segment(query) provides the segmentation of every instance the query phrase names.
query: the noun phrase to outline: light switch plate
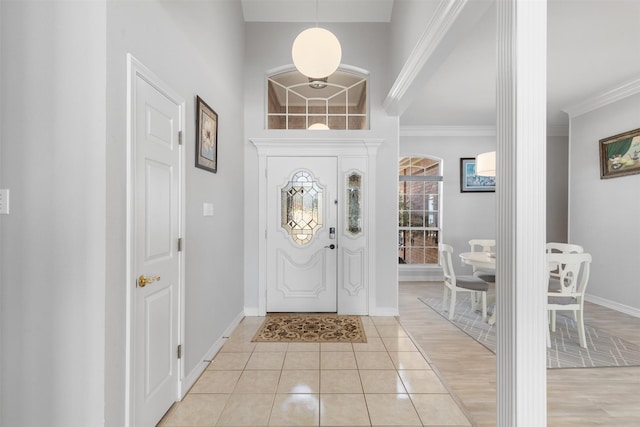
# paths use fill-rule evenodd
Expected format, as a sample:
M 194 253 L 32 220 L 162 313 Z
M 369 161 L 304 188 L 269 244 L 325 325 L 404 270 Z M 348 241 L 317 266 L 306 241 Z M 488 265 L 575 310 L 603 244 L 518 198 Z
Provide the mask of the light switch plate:
M 214 214 L 214 207 L 212 203 L 203 203 L 203 216 L 213 216 Z
M 9 189 L 0 189 L 0 214 L 9 214 Z

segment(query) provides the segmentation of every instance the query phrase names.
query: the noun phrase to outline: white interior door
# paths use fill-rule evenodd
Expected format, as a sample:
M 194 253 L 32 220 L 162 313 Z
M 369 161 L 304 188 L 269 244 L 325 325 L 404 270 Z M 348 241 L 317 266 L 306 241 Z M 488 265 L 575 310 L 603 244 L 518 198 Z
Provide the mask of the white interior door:
M 154 426 L 178 397 L 179 389 L 179 367 L 177 349 L 179 328 L 180 257 L 178 251 L 178 241 L 180 230 L 180 198 L 181 156 L 179 142 L 182 105 L 136 74 L 132 91 L 134 95 L 132 128 L 133 206 L 132 252 L 133 258 L 132 273 L 137 277 L 132 302 L 132 368 L 133 420 L 136 427 Z
M 267 312 L 337 312 L 337 199 L 337 157 L 268 157 L 267 165 Z

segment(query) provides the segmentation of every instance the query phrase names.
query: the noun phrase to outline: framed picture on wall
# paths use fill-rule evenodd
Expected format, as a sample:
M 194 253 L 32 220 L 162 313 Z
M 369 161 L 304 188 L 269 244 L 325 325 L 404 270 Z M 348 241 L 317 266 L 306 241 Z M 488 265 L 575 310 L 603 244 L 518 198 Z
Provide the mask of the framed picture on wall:
M 633 130 L 606 138 L 599 141 L 600 149 L 600 161 L 601 179 L 605 179 L 635 174 L 640 174 L 640 129 Z
M 196 104 L 196 148 L 195 153 L 196 157 L 195 166 L 209 171 L 215 173 L 217 172 L 217 142 L 218 116 L 216 112 L 211 108 L 197 95 Z
M 460 192 L 495 192 L 495 177 L 481 176 L 476 175 L 476 158 L 460 158 Z

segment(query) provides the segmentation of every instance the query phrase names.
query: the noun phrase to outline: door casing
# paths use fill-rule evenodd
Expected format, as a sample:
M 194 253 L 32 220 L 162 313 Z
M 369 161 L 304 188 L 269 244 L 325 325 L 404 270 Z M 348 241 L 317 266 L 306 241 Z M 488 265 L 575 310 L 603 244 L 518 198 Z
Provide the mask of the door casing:
M 348 263 L 343 262 L 342 248 L 339 247 L 338 274 L 338 314 L 376 315 L 376 284 L 374 259 L 376 252 L 376 243 L 375 232 L 376 222 L 375 207 L 376 203 L 375 190 L 377 151 L 384 140 L 365 138 L 358 139 L 344 138 L 328 138 L 316 139 L 310 138 L 282 139 L 268 138 L 250 138 L 250 142 L 256 147 L 258 158 L 258 171 L 260 178 L 258 184 L 258 220 L 259 226 L 258 253 L 258 305 L 257 310 L 245 307 L 245 315 L 262 316 L 266 315 L 267 281 L 267 246 L 266 241 L 267 219 L 267 158 L 272 156 L 277 157 L 293 156 L 298 157 L 338 157 L 338 180 L 339 206 L 343 203 L 341 181 L 347 173 L 355 168 L 363 172 L 365 180 L 365 190 L 363 196 L 366 207 L 363 213 L 366 233 L 366 238 L 362 251 L 363 290 L 353 297 L 344 287 L 345 267 Z M 342 215 L 340 207 L 337 215 Z

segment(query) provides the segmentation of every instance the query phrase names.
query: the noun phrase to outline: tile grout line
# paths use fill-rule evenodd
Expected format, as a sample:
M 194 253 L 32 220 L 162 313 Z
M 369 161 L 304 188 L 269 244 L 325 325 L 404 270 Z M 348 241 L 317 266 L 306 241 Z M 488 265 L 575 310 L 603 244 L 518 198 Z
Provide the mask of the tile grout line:
M 409 398 L 416 414 L 421 425 L 425 425 L 409 392 L 405 381 L 400 375 L 400 369 L 391 356 L 391 351 L 382 338 L 379 326 L 390 326 L 399 327 L 407 336 L 428 365 L 431 370 L 437 375 L 439 380 L 444 384 L 439 374 L 434 370 L 431 361 L 425 355 L 421 347 L 416 342 L 397 316 L 393 325 L 389 324 L 378 325 L 372 322 L 372 325 L 375 329 L 379 339 L 383 345 L 384 353 L 391 362 L 393 366 L 393 371 L 401 383 L 404 388 L 405 393 L 396 392 L 391 394 L 406 394 Z M 288 355 L 295 352 L 290 350 L 290 343 L 287 343 L 287 347 L 282 349 L 284 354 L 279 369 L 278 377 L 275 387 L 275 391 L 271 394 L 271 406 L 268 417 L 267 424 L 271 423 L 274 413 L 279 386 L 282 382 Z M 344 354 L 351 354 L 355 362 L 356 371 L 357 371 L 362 394 L 369 421 L 369 425 L 373 425 L 369 403 L 366 398 L 366 393 L 361 373 L 364 369 L 360 365 L 356 356 L 357 351 L 352 343 L 350 349 Z M 322 391 L 322 346 L 318 345 L 318 350 L 311 353 L 318 353 L 318 426 L 322 425 L 321 403 Z M 240 371 L 240 375 L 229 396 L 233 395 L 237 389 L 240 380 L 245 372 L 254 371 L 251 369 L 247 369 L 249 362 L 253 356 L 263 352 L 258 351 L 257 345 L 249 352 L 244 351 L 240 353 L 249 353 L 249 356 Z M 215 424 L 218 425 L 225 411 L 229 406 L 229 398 L 221 411 Z M 212 361 L 205 370 L 205 372 L 214 370 L 209 369 L 214 362 Z M 397 349 L 395 353 L 402 354 L 401 349 Z M 445 385 L 449 395 L 451 395 L 449 388 Z M 300 368 L 290 370 L 292 371 L 304 369 Z M 229 367 L 222 370 L 230 371 Z M 368 353 L 364 350 L 359 353 Z M 413 351 L 407 350 L 407 352 L 413 353 Z M 465 417 L 469 418 L 466 412 Z M 292 393 L 282 393 L 287 395 Z M 265 350 L 264 353 L 270 353 Z M 458 401 L 455 402 L 460 406 Z
M 436 366 L 419 344 L 408 329 L 402 322 L 402 316 L 398 316 L 398 322 L 415 346 L 425 359 L 429 365 L 449 394 L 471 424 L 472 427 L 479 427 L 471 415 L 471 413 L 463 402 L 455 392 L 452 389 Z

